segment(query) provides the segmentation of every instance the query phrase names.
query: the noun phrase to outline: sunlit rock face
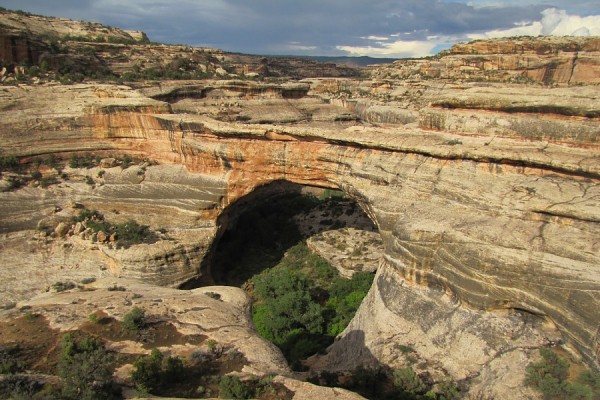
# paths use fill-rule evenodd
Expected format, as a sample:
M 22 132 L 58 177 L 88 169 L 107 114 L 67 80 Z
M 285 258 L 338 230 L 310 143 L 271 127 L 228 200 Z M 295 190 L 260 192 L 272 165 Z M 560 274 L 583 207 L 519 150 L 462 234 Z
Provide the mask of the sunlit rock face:
M 391 118 L 376 125 L 362 121 L 355 103 L 329 101 L 334 96 L 323 89 L 324 80 L 305 81 L 311 100 L 288 98 L 285 102 L 303 112 L 321 101 L 327 118 L 290 123 L 250 123 L 275 99 L 283 99 L 284 89 L 268 88 L 267 99 L 244 83 L 238 91 L 230 82 L 221 97 L 195 95 L 209 84 L 203 81 L 163 103 L 128 87 L 93 84 L 65 86 L 6 87 L 0 95 L 2 154 L 15 154 L 23 165 L 50 154 L 63 159 L 88 152 L 103 158 L 126 154 L 148 160 L 128 167 L 106 167 L 102 178 L 96 178 L 99 169 L 63 168 L 71 177 L 47 188 L 28 186 L 0 193 L 4 267 L 2 280 L 15 283 L 2 292 L 4 303 L 24 299 L 65 277 L 92 274 L 136 278 L 160 286 L 176 286 L 199 274 L 200 265 L 217 231 L 217 219 L 230 204 L 275 180 L 340 189 L 356 200 L 378 227 L 384 250 L 377 282 L 369 296 L 372 312 L 363 311 L 345 334 L 362 330 L 366 348 L 377 360 L 391 363 L 383 343 L 373 341 L 379 321 L 387 312 L 397 324 L 386 325 L 386 334 L 400 341 L 408 320 L 404 313 L 420 313 L 422 331 L 431 335 L 439 312 L 426 312 L 427 307 L 402 308 L 397 299 L 433 299 L 429 309 L 455 309 L 460 323 L 449 322 L 439 331 L 451 336 L 463 331 L 468 321 L 478 321 L 472 337 L 482 341 L 465 360 L 444 367 L 454 375 L 465 378 L 471 371 L 464 365 L 480 360 L 491 370 L 510 361 L 498 358 L 507 348 L 505 339 L 525 335 L 521 349 L 563 341 L 591 363 L 597 363 L 600 350 L 598 336 L 600 296 L 600 206 L 600 153 L 597 140 L 598 88 L 556 89 L 467 85 L 422 85 L 407 120 Z M 156 243 L 116 249 L 72 235 L 40 239 L 35 231 L 41 219 L 53 227 L 78 214 L 73 202 L 101 212 L 116 223 L 131 217 L 163 233 Z M 413 345 L 424 357 L 437 358 L 439 350 L 426 350 L 428 338 Z M 379 104 L 380 85 L 368 84 L 372 91 L 360 101 Z M 416 90 L 399 81 L 384 90 Z M 37 278 L 25 281 L 16 278 L 19 269 Z M 480 386 L 497 375 L 493 372 L 481 377 Z M 545 333 L 543 327 L 553 325 L 560 331 Z M 171 113 L 184 103 L 189 112 Z M 85 182 L 85 175 L 95 176 L 94 186 Z M 251 117 L 233 122 L 236 113 Z M 527 325 L 525 314 L 538 321 Z
M 474 79 L 493 82 L 534 82 L 548 84 L 579 84 L 600 82 L 600 65 L 597 60 L 600 49 L 600 39 L 596 37 L 567 37 L 549 36 L 536 38 L 524 36 L 517 38 L 503 38 L 458 44 L 430 59 L 402 60 L 388 66 L 377 69 L 377 76 L 381 78 L 390 77 L 402 78 L 453 79 Z

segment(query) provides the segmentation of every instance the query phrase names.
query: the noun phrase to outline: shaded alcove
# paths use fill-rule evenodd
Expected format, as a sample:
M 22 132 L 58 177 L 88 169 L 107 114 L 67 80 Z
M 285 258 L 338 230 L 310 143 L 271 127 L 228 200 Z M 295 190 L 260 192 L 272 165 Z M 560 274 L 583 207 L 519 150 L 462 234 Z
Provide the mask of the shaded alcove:
M 219 230 L 213 245 L 202 264 L 200 278 L 194 282 L 189 282 L 183 288 L 217 285 L 242 287 L 253 300 L 252 315 L 256 330 L 265 338 L 279 347 L 294 370 L 305 370 L 303 361 L 313 354 L 324 351 L 347 326 L 371 287 L 377 263 L 369 264 L 370 269 L 366 268 L 363 259 L 371 256 L 370 248 L 382 242 L 376 227 L 356 201 L 338 190 L 305 186 L 283 181 L 276 181 L 257 189 L 228 207 L 219 218 Z
M 202 262 L 199 277 L 182 285 L 182 290 L 211 285 L 240 286 L 254 275 L 277 264 L 290 247 L 319 233 L 345 228 L 377 233 L 377 227 L 363 210 L 357 201 L 336 190 L 297 184 L 287 181 L 279 180 L 260 187 L 233 203 L 222 212 L 217 221 L 218 231 L 209 251 Z M 240 267 L 240 260 L 246 260 L 241 263 L 252 268 L 246 269 Z

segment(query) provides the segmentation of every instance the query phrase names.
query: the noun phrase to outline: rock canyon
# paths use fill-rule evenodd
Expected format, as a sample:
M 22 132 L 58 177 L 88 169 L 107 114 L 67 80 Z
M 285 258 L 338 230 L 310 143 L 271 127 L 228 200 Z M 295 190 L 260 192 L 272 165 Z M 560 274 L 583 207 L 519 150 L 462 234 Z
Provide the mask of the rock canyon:
M 46 318 L 51 329 L 65 331 L 82 328 L 93 311 L 120 320 L 133 305 L 143 308 L 154 321 L 172 324 L 181 335 L 202 335 L 244 355 L 245 361 L 237 371 L 256 375 L 275 374 L 274 380 L 293 392 L 293 398 L 362 398 L 346 390 L 306 383 L 307 372 L 291 372 L 279 350 L 258 335 L 251 323 L 248 297 L 239 287 L 211 286 L 179 290 L 186 281 L 212 279 L 203 262 L 228 224 L 252 202 L 286 190 L 289 185 L 340 190 L 367 214 L 382 239 L 370 264 L 377 269 L 374 283 L 351 323 L 324 354 L 317 354 L 305 362 L 310 371 L 349 371 L 357 367 L 413 365 L 436 383 L 448 379 L 458 382 L 464 398 L 536 398 L 536 392 L 523 384 L 526 366 L 537 359 L 539 348 L 559 346 L 569 357 L 596 369 L 600 364 L 600 102 L 600 38 L 519 38 L 460 44 L 432 59 L 406 60 L 360 70 L 315 62 L 233 55 L 214 50 L 150 44 L 142 33 L 113 32 L 123 43 L 61 39 L 58 52 L 40 35 L 65 24 L 2 12 L 0 30 L 4 84 L 0 88 L 0 153 L 4 163 L 0 185 L 1 320 L 11 322 L 32 311 Z M 96 210 L 106 223 L 122 224 L 132 220 L 148 226 L 153 238 L 148 243 L 119 245 L 118 239 L 76 220 L 83 210 Z M 142 72 L 179 63 L 175 71 L 209 74 L 176 81 L 167 77 L 128 79 L 127 70 Z M 81 82 L 59 82 L 50 74 L 69 60 L 84 68 Z M 49 73 L 24 82 L 18 64 L 38 65 L 45 60 Z M 109 345 L 123 354 L 141 354 L 148 351 L 132 340 L 115 340 Z M 178 343 L 162 346 L 177 355 L 193 352 L 194 344 Z M 87 35 L 105 28 L 93 25 L 69 29 L 70 35 Z M 116 81 L 89 78 L 86 69 L 117 77 Z M 127 385 L 129 363 L 115 373 Z M 58 282 L 77 283 L 65 292 L 55 290 Z M 333 248 L 320 249 L 332 263 L 344 256 L 330 258 Z

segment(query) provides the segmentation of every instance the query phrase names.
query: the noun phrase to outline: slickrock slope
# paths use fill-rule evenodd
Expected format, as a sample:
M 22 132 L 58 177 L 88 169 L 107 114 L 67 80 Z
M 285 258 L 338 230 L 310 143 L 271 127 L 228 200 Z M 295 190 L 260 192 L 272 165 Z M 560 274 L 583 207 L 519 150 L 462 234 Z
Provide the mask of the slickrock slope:
M 450 50 L 430 59 L 402 60 L 385 67 L 376 67 L 378 78 L 397 78 L 458 79 L 511 82 L 537 82 L 547 84 L 563 84 L 600 83 L 600 39 L 596 37 L 519 37 L 517 38 L 505 38 L 454 45 Z

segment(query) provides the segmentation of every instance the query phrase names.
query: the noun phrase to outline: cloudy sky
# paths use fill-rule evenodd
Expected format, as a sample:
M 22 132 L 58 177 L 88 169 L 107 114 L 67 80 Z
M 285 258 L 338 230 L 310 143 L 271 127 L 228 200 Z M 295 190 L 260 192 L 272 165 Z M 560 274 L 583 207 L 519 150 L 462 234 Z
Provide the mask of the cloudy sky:
M 431 55 L 457 42 L 492 37 L 523 35 L 600 35 L 600 0 L 594 0 L 155 0 L 0 0 L 0 6 L 11 9 L 19 9 L 40 14 L 94 21 L 127 29 L 144 30 L 153 41 L 213 47 L 229 51 L 260 54 L 329 55 L 367 55 L 375 57 L 411 57 Z

